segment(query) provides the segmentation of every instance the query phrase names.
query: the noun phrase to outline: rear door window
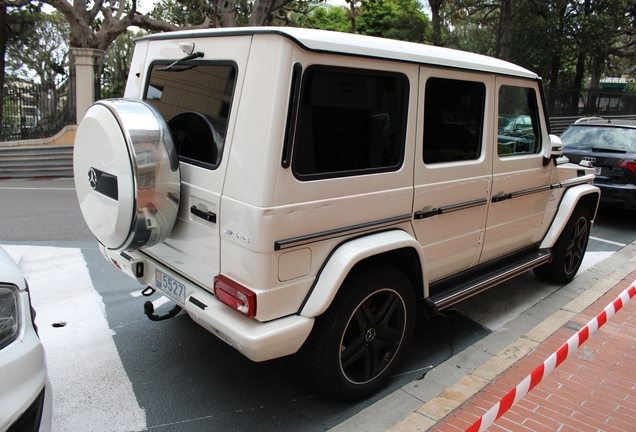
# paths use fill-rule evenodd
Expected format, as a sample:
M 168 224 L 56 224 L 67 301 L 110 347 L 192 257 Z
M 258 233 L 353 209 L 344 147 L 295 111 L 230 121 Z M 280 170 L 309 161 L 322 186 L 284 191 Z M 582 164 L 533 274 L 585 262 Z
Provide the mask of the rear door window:
M 159 111 L 170 128 L 180 161 L 212 169 L 216 168 L 221 161 L 234 89 L 236 65 L 227 63 L 192 63 L 178 66 L 173 69 L 166 67 L 170 62 L 157 62 L 152 65 L 144 99 Z
M 452 79 L 433 77 L 427 80 L 425 92 L 424 135 L 424 147 L 423 156 L 425 164 L 474 160 L 478 159 L 481 153 L 486 90 L 485 83 Z
M 408 96 L 408 80 L 404 75 L 377 71 L 330 67 L 309 67 L 303 78 L 292 163 L 294 175 L 301 180 L 341 177 L 399 170 L 403 162 Z

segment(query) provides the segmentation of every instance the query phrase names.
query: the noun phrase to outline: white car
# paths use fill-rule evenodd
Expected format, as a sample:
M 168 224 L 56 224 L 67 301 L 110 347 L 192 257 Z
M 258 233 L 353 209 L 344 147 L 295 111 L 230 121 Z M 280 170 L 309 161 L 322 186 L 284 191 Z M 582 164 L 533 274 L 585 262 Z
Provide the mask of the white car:
M 75 184 L 81 211 L 108 261 L 147 288 L 145 295 L 159 290 L 177 304 L 171 313 L 158 318 L 149 301 L 144 312 L 153 319 L 168 318 L 183 308 L 199 324 L 255 362 L 295 354 L 303 375 L 320 390 L 344 399 L 363 398 L 383 387 L 407 351 L 418 309 L 438 317 L 455 304 L 531 269 L 540 277 L 556 283 L 567 283 L 574 277 L 582 261 L 600 196 L 592 168 L 569 163 L 562 155 L 560 139 L 550 133 L 541 80 L 535 73 L 498 59 L 425 45 L 327 31 L 271 27 L 185 31 L 152 35 L 137 39 L 124 99 L 98 101 L 88 109 L 77 131 L 74 152 Z M 523 120 L 510 137 L 498 132 L 501 118 Z
M 21 431 L 47 431 L 51 430 L 52 394 L 46 366 L 45 353 L 34 322 L 35 313 L 31 305 L 28 286 L 18 267 L 4 249 L 0 248 L 0 431 L 14 432 Z

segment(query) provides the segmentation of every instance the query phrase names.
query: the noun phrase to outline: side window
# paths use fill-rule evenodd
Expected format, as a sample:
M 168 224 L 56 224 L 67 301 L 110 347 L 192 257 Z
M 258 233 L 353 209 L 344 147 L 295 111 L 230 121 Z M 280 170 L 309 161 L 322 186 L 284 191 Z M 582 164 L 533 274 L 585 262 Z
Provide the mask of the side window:
M 399 170 L 403 161 L 408 95 L 408 80 L 404 75 L 374 71 L 327 67 L 309 67 L 303 77 L 292 163 L 294 175 L 301 180 L 341 177 Z
M 168 62 L 157 62 L 152 65 L 144 99 L 158 110 L 170 128 L 180 161 L 212 169 L 216 168 L 221 161 L 236 74 L 236 66 L 228 64 L 193 63 L 167 68 Z
M 535 90 L 531 88 L 502 85 L 499 91 L 498 132 L 498 155 L 502 157 L 523 154 L 534 154 L 539 152 L 541 148 L 541 137 L 539 123 L 537 97 Z
M 426 164 L 431 164 L 444 162 L 474 160 L 481 154 L 486 89 L 484 83 L 442 78 L 429 78 L 426 84 L 425 93 L 423 158 Z

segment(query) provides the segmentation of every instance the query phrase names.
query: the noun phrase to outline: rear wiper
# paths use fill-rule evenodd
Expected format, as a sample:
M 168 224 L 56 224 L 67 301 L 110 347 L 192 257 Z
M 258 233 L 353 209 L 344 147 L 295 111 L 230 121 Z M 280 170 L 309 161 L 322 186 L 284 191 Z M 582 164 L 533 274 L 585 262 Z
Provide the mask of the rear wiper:
M 593 147 L 590 149 L 594 152 L 616 153 L 621 154 L 626 154 L 627 152 L 628 151 L 615 149 L 599 148 L 595 148 Z
M 191 60 L 196 58 L 200 58 L 204 56 L 204 52 L 195 52 L 180 59 L 165 67 L 159 68 L 155 71 L 175 71 L 175 72 L 188 70 L 192 68 L 196 67 L 196 65 L 181 65 L 180 63 Z

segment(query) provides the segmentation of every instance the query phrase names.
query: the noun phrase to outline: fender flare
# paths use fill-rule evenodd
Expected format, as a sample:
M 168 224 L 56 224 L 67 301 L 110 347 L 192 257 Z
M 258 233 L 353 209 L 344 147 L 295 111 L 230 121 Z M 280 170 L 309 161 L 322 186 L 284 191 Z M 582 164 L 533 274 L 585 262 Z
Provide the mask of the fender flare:
M 546 234 L 540 246 L 541 249 L 553 247 L 570 218 L 582 197 L 594 194 L 596 194 L 596 200 L 594 210 L 590 213 L 593 221 L 600 201 L 600 188 L 587 184 L 572 187 L 566 190 L 560 203 L 559 208 L 550 228 Z
M 342 244 L 336 249 L 322 269 L 307 298 L 299 313 L 303 317 L 313 318 L 325 312 L 332 302 L 345 279 L 354 266 L 364 259 L 387 252 L 400 249 L 413 248 L 419 256 L 424 286 L 427 286 L 426 274 L 423 266 L 425 261 L 421 246 L 417 240 L 405 231 L 399 230 L 391 230 L 354 239 Z

